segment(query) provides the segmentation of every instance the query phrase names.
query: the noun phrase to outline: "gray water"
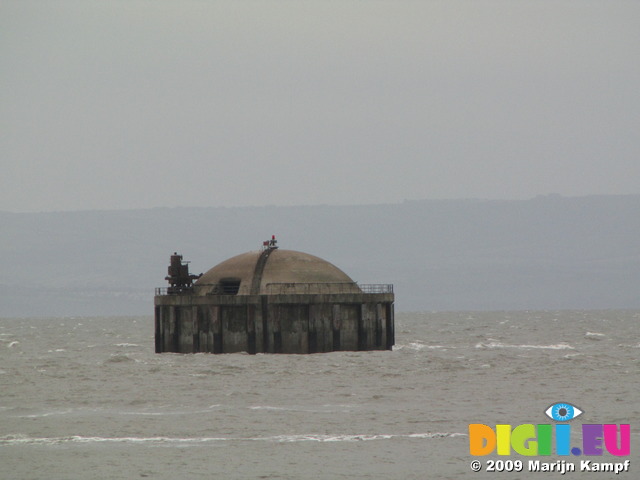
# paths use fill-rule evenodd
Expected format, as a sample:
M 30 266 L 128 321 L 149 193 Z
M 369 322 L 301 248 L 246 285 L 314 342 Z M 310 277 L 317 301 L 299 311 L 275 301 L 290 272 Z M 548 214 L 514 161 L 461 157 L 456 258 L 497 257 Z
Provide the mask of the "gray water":
M 153 319 L 149 317 L 0 319 L 0 479 L 130 479 L 135 478 L 326 479 L 527 478 L 541 473 L 471 473 L 467 424 L 552 423 L 542 412 L 555 401 L 569 401 L 584 411 L 581 423 L 631 423 L 631 472 L 619 475 L 638 479 L 638 434 L 634 429 L 640 418 L 640 311 L 407 313 L 396 315 L 396 345 L 391 352 L 343 352 L 309 355 L 189 355 L 153 353 Z M 610 473 L 590 473 L 587 478 L 612 478 Z M 544 474 L 544 478 L 564 478 L 557 474 Z

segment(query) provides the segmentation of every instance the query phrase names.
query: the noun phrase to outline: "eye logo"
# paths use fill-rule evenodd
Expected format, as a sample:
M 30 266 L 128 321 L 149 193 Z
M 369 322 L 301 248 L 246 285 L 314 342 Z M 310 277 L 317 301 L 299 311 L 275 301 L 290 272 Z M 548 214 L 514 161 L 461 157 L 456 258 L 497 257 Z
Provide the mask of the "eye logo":
M 562 402 L 557 403 L 553 404 L 547 408 L 544 413 L 550 418 L 555 421 L 559 422 L 563 422 L 570 421 L 576 418 L 583 413 L 579 408 L 575 406 L 568 403 Z
M 547 407 L 544 413 L 556 424 L 521 424 L 514 427 L 509 424 L 499 424 L 494 427 L 483 424 L 469 424 L 469 453 L 474 456 L 483 456 L 495 453 L 499 456 L 509 456 L 514 451 L 520 455 L 532 457 L 537 456 L 549 456 L 555 453 L 562 458 L 584 456 L 601 456 L 607 453 L 619 457 L 630 455 L 630 445 L 631 427 L 629 423 L 617 424 L 591 424 L 573 425 L 568 423 L 585 412 L 568 402 L 556 402 Z M 563 460 L 547 463 L 547 469 L 533 468 L 535 461 L 529 460 L 529 471 L 556 471 L 566 473 L 555 468 L 560 465 L 574 467 L 573 463 Z M 605 469 L 604 464 L 612 467 L 613 463 L 601 463 L 602 469 L 590 469 L 589 465 L 595 466 L 598 462 L 587 460 L 580 460 L 581 471 L 614 471 Z M 571 440 L 572 426 L 581 430 L 581 444 L 576 445 Z M 627 468 L 629 464 L 628 461 L 614 464 Z

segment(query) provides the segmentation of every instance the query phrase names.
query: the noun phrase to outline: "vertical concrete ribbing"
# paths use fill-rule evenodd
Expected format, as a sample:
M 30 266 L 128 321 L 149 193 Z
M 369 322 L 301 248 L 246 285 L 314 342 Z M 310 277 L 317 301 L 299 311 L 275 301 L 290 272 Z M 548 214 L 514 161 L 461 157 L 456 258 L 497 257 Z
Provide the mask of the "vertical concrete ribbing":
M 262 280 L 263 273 L 269 256 L 274 249 L 267 249 L 262 252 L 257 261 L 255 267 L 250 290 L 250 294 L 255 295 L 260 294 L 260 288 Z

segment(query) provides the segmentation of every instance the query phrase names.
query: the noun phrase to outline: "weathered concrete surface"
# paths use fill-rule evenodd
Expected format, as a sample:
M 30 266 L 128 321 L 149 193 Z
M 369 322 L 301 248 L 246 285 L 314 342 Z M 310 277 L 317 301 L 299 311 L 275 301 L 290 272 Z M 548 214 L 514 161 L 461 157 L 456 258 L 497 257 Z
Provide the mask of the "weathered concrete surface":
M 239 283 L 238 295 L 274 293 L 272 286 L 286 284 L 292 293 L 308 293 L 309 285 L 324 286 L 332 286 L 348 293 L 358 293 L 360 290 L 350 277 L 336 266 L 318 257 L 306 253 L 289 250 L 274 249 L 269 250 L 249 252 L 235 256 L 215 266 L 205 273 L 194 285 L 196 294 L 201 295 L 218 294 L 220 285 L 226 281 L 234 280 Z M 296 284 L 308 290 L 296 290 Z
M 341 350 L 379 350 L 390 349 L 394 343 L 394 293 L 373 294 L 359 293 L 339 293 L 333 294 L 243 295 L 159 295 L 155 297 L 155 324 L 156 352 L 169 352 L 190 353 L 199 352 L 222 353 L 246 352 L 251 353 L 311 353 Z

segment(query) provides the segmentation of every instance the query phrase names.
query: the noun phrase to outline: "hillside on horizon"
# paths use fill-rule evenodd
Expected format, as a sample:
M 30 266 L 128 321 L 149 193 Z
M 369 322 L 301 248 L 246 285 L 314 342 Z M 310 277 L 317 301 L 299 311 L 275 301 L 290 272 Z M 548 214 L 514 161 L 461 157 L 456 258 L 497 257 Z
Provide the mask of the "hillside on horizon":
M 261 247 L 263 241 L 275 233 L 282 248 L 308 252 L 334 264 L 360 283 L 394 283 L 396 295 L 396 311 L 439 310 L 500 310 L 640 308 L 640 195 L 568 197 L 552 195 L 523 200 L 423 200 L 392 204 L 347 206 L 186 207 L 133 210 L 21 213 L 0 212 L 0 252 L 4 267 L 0 276 L 0 317 L 114 315 L 153 315 L 153 288 L 163 286 L 170 254 L 175 251 L 184 255 L 194 273 L 204 272 L 229 257 Z

